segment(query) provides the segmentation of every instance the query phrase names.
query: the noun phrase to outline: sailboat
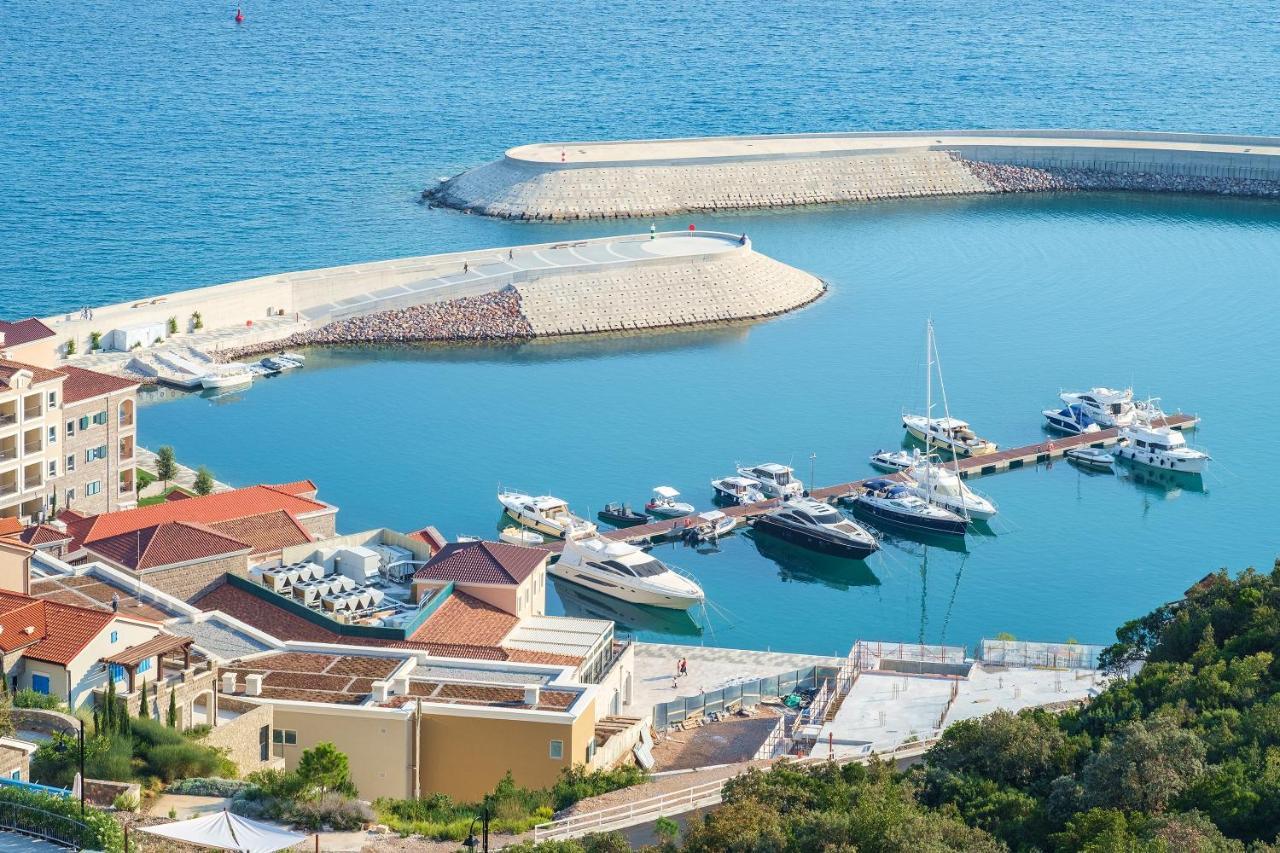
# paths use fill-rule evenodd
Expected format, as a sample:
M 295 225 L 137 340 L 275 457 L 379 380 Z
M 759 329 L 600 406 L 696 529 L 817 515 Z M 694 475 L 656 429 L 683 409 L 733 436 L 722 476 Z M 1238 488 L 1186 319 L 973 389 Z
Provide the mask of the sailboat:
M 933 431 L 925 429 L 922 435 L 925 445 L 923 460 L 918 470 L 910 469 L 905 483 L 881 479 L 869 481 L 851 501 L 854 511 L 878 520 L 921 532 L 963 535 L 971 518 L 968 507 L 976 501 L 970 500 L 959 490 L 944 504 L 938 496 L 941 467 L 930 463 L 935 437 Z M 936 348 L 932 320 L 926 324 L 926 409 L 922 421 L 930 424 L 951 421 Z M 932 382 L 935 366 L 937 366 L 945 416 L 942 420 L 933 418 Z M 954 454 L 952 476 L 946 477 L 948 490 L 961 481 Z M 995 508 L 983 499 L 983 514 L 989 517 L 995 513 Z

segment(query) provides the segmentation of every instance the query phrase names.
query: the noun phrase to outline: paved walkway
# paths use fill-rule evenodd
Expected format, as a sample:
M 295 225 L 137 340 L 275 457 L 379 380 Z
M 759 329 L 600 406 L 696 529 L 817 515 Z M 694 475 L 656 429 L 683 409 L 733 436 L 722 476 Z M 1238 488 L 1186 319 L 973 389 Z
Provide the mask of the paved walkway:
M 169 481 L 169 486 L 179 486 L 193 492 L 197 471 L 178 462 L 178 476 L 174 479 Z M 139 445 L 136 449 L 137 466 L 142 469 L 154 475 L 157 470 L 156 464 L 157 460 L 156 453 Z M 164 482 L 158 479 L 154 483 L 139 492 L 139 498 L 144 498 L 161 495 L 164 491 Z M 215 479 L 214 484 L 214 492 L 231 491 L 234 487 Z
M 0 853 L 52 853 L 65 853 L 65 849 L 47 842 L 31 838 L 7 831 L 0 830 Z
M 184 333 L 171 336 L 161 345 L 137 352 L 151 352 L 169 349 L 185 350 L 189 346 L 208 353 L 232 349 L 267 338 L 277 340 L 285 338 L 294 332 L 309 329 L 311 324 L 290 315 L 285 317 L 268 317 L 257 320 L 252 327 L 240 325 L 205 330 L 195 333 Z M 97 352 L 73 356 L 65 363 L 75 366 L 107 373 L 120 374 L 134 356 L 135 352 Z

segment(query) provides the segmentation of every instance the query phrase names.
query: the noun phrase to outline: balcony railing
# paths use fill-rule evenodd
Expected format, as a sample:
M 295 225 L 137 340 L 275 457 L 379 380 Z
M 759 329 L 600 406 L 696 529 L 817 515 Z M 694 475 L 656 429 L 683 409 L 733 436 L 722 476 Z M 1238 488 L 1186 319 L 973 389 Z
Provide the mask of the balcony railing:
M 11 447 L 0 448 L 0 462 L 13 460 L 18 458 L 18 453 L 16 445 Z
M 0 484 L 0 497 L 12 495 L 18 492 L 17 483 L 6 483 L 4 484 Z
M 16 413 L 0 413 L 0 428 L 7 426 L 13 425 L 17 423 L 17 417 Z
M 28 420 L 42 418 L 43 410 L 39 407 L 24 408 L 23 418 Z
M 24 477 L 24 491 L 29 491 L 44 485 L 44 479 L 42 475 L 38 475 L 34 477 Z
M 29 454 L 41 452 L 43 449 L 43 443 L 40 441 L 30 441 L 23 444 L 24 453 Z

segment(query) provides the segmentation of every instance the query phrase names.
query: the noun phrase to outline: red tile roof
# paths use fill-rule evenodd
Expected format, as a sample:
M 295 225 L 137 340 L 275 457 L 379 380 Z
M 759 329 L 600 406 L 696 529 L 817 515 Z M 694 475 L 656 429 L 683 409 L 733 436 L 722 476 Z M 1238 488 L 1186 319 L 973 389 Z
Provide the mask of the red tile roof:
M 19 518 L 12 516 L 8 517 L 0 517 L 0 536 L 7 536 L 22 533 L 25 527 Z
M 92 551 L 118 564 L 134 570 L 144 570 L 239 553 L 247 553 L 252 549 L 248 544 L 204 526 L 182 522 L 164 522 L 141 530 L 96 540 L 88 546 Z
M 58 369 L 68 378 L 63 386 L 63 403 L 74 403 L 108 394 L 135 388 L 141 383 L 77 367 L 68 366 Z
M 277 550 L 287 546 L 303 544 L 313 541 L 313 537 L 289 512 L 282 510 L 255 516 L 210 524 L 210 528 L 252 546 L 255 554 Z
M 416 578 L 484 584 L 518 585 L 548 558 L 549 552 L 541 549 L 491 542 L 471 542 L 449 543 L 414 574 Z
M 518 617 L 464 593 L 455 591 L 407 640 L 411 642 L 436 642 L 450 644 L 464 643 L 469 645 L 496 646 L 515 628 L 519 621 Z
M 296 496 L 309 497 L 314 497 L 318 490 L 318 486 L 312 481 L 308 479 L 282 484 L 277 484 L 270 487 L 279 491 Z
M 38 340 L 53 336 L 55 332 L 37 318 L 33 317 L 16 322 L 0 321 L 0 332 L 4 334 L 3 346 L 18 346 Z
M 410 538 L 416 539 L 426 543 L 431 546 L 433 555 L 448 544 L 447 539 L 433 526 L 428 526 L 416 531 L 412 532 L 406 535 Z
M 32 373 L 32 382 L 38 384 L 53 380 L 60 380 L 65 379 L 65 375 L 58 371 L 14 361 L 0 360 L 0 381 L 7 385 L 14 374 L 21 370 L 26 370 Z
M 20 538 L 23 543 L 33 546 L 37 546 L 51 543 L 68 541 L 72 538 L 69 533 L 47 524 L 39 524 L 27 527 L 21 531 Z
M 92 642 L 116 617 L 113 613 L 47 601 L 39 601 L 28 596 L 0 590 L 0 612 L 11 613 L 15 610 L 24 609 L 34 601 L 44 609 L 45 635 L 41 640 L 23 650 L 23 656 L 66 666 Z
M 311 499 L 295 496 L 266 485 L 258 485 L 229 491 L 82 518 L 67 518 L 68 527 L 75 537 L 77 546 L 128 533 L 132 533 L 162 523 L 179 521 L 207 525 L 281 511 L 288 512 L 296 517 L 333 509 L 327 505 Z
M 0 651 L 7 654 L 17 649 L 35 644 L 46 637 L 46 615 L 44 601 L 31 600 L 0 614 Z

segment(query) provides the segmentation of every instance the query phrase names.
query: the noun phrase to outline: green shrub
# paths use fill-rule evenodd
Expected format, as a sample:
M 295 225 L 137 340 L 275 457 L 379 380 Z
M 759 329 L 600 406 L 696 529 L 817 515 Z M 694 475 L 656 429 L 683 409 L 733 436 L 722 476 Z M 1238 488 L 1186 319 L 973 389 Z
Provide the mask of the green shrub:
M 75 355 L 77 351 L 77 345 L 75 339 L 73 338 L 67 340 L 65 347 L 65 355 L 70 356 Z
M 232 798 L 251 784 L 244 780 L 233 779 L 194 777 L 180 780 L 167 787 L 166 791 L 173 794 Z
M 0 787 L 0 803 L 12 803 L 40 811 L 14 810 L 9 815 L 21 828 L 34 833 L 44 831 L 64 835 L 69 832 L 81 849 L 96 849 L 112 853 L 123 850 L 123 829 L 110 815 L 95 808 L 88 808 L 82 817 L 78 800 L 9 787 Z
M 221 768 L 222 758 L 215 750 L 190 742 L 173 744 L 161 744 L 153 746 L 145 751 L 145 760 L 148 769 L 166 783 L 181 778 L 193 776 L 207 776 L 217 773 Z
M 563 769 L 552 790 L 556 810 L 562 810 L 581 800 L 645 782 L 648 777 L 642 769 L 635 765 L 626 765 L 610 770 L 587 771 L 584 767 L 578 766 Z
M 176 317 L 169 317 L 167 323 L 167 330 L 169 335 L 175 335 L 178 331 L 178 323 Z
M 136 741 L 145 748 L 160 745 L 173 745 L 187 743 L 188 739 L 181 733 L 155 720 L 145 717 L 137 717 L 129 720 L 131 733 Z
M 132 793 L 126 791 L 121 793 L 115 797 L 112 804 L 115 809 L 119 811 L 135 811 L 139 808 L 140 801 L 139 797 Z
M 30 689 L 24 689 L 17 692 L 13 698 L 13 707 L 49 710 L 60 710 L 65 707 L 61 700 L 55 695 L 40 693 Z
M 95 331 L 91 331 L 89 337 L 90 349 L 94 351 L 101 349 L 101 340 L 102 336 L 100 332 Z
M 324 794 L 312 801 L 297 804 L 288 814 L 289 819 L 297 826 L 314 832 L 326 828 L 338 831 L 349 831 L 359 829 L 373 820 L 373 813 L 366 804 L 341 794 L 331 792 Z

